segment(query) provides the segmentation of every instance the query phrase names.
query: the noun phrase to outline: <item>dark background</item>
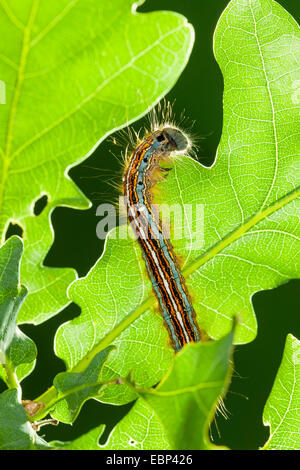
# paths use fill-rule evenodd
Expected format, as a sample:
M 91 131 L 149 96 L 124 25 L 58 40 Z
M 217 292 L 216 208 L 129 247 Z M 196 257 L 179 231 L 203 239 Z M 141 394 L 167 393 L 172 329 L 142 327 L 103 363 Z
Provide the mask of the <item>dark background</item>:
M 215 443 L 227 445 L 232 449 L 255 449 L 264 444 L 268 436 L 268 429 L 262 425 L 263 408 L 271 389 L 281 358 L 287 333 L 300 337 L 300 323 L 297 317 L 296 299 L 299 292 L 300 281 L 293 280 L 275 289 L 254 294 L 253 302 L 258 321 L 258 336 L 251 344 L 236 347 L 234 359 L 234 374 L 228 395 L 225 400 L 227 420 L 220 413 L 212 425 L 211 434 Z M 217 21 L 228 2 L 224 0 L 205 1 L 195 0 L 148 0 L 137 10 L 141 12 L 156 10 L 170 10 L 182 13 L 195 28 L 196 38 L 190 61 L 173 89 L 166 97 L 171 101 L 176 100 L 174 107 L 175 115 L 179 116 L 183 109 L 188 117 L 196 122 L 193 130 L 204 137 L 199 153 L 200 161 L 208 167 L 214 160 L 222 129 L 222 75 L 212 53 L 212 38 Z M 70 171 L 71 177 L 93 203 L 93 207 L 86 211 L 58 208 L 53 212 L 52 221 L 55 232 L 55 241 L 44 263 L 51 266 L 74 267 L 80 276 L 85 275 L 98 259 L 104 244 L 95 237 L 95 230 L 98 219 L 95 214 L 97 205 L 106 202 L 112 202 L 118 195 L 109 183 L 119 181 L 121 168 L 118 158 L 113 158 L 111 152 L 118 154 L 120 150 L 107 140 L 84 162 Z M 39 326 L 25 325 L 21 329 L 34 340 L 38 349 L 38 359 L 36 369 L 24 382 L 24 398 L 34 399 L 51 385 L 55 374 L 65 369 L 63 362 L 53 354 L 53 338 L 60 324 L 80 314 L 78 306 L 71 304 L 56 317 Z M 48 426 L 41 429 L 46 439 L 71 440 L 101 423 L 108 425 L 100 442 L 104 442 L 113 426 L 126 414 L 132 405 L 119 407 L 106 405 L 90 400 L 84 405 L 78 418 L 72 426 L 61 424 L 57 427 Z M 280 0 L 280 4 L 296 18 L 299 11 L 299 0 Z M 134 125 L 137 129 L 142 125 L 139 121 Z

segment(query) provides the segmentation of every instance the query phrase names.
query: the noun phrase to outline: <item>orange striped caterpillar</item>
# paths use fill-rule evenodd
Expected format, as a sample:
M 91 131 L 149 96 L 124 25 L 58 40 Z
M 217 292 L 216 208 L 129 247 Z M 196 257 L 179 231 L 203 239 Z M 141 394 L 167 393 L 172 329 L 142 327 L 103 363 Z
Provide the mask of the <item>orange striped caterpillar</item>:
M 168 170 L 158 165 L 173 152 L 181 152 L 189 149 L 189 140 L 178 128 L 166 125 L 152 131 L 133 151 L 128 163 L 123 180 L 123 188 L 127 212 L 127 216 L 139 243 L 141 247 L 147 270 L 175 351 L 179 351 L 186 343 L 201 341 L 201 334 L 196 321 L 196 317 L 189 294 L 171 243 L 165 235 L 161 220 L 152 204 L 151 188 L 156 182 L 155 174 Z

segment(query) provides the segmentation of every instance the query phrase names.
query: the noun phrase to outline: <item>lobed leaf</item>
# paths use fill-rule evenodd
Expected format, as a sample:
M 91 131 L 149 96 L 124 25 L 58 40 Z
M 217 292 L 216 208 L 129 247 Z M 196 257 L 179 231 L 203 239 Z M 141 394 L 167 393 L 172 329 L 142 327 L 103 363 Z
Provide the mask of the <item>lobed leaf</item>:
M 188 345 L 183 351 L 176 355 L 174 363 L 168 374 L 151 393 L 141 392 L 143 397 L 151 407 L 162 423 L 172 449 L 209 449 L 216 448 L 211 443 L 208 437 L 208 429 L 215 412 L 216 407 L 227 388 L 231 374 L 231 366 L 232 344 L 233 334 L 230 334 L 220 340 L 207 343 L 196 343 Z
M 82 372 L 66 372 L 58 374 L 55 378 L 54 382 L 54 386 L 56 390 L 59 401 L 55 408 L 55 411 L 51 413 L 54 418 L 66 423 L 72 423 L 76 418 L 81 408 L 85 401 L 92 397 L 101 397 L 101 390 L 104 384 L 100 380 L 101 372 L 105 361 L 112 348 L 110 347 L 97 354 L 86 369 Z
M 222 136 L 215 163 L 211 168 L 205 168 L 190 159 L 178 163 L 164 190 L 164 197 L 171 203 L 181 203 L 203 206 L 203 245 L 199 244 L 199 238 L 189 236 L 173 244 L 185 261 L 184 272 L 189 277 L 188 284 L 194 296 L 194 305 L 199 317 L 199 322 L 211 337 L 218 338 L 230 330 L 233 316 L 238 314 L 243 321 L 237 326 L 235 342 L 244 343 L 255 339 L 257 326 L 251 300 L 254 293 L 263 289 L 270 289 L 299 276 L 299 253 L 300 247 L 299 226 L 299 113 L 295 93 L 295 84 L 299 74 L 299 29 L 293 18 L 276 2 L 269 0 L 233 0 L 228 5 L 219 20 L 214 37 L 214 51 L 224 77 L 224 116 Z
M 0 106 L 0 235 L 3 242 L 10 221 L 16 222 L 22 227 L 25 248 L 20 277 L 30 293 L 20 312 L 19 322 L 39 323 L 48 319 L 69 302 L 66 296 L 66 288 L 75 277 L 75 270 L 43 267 L 43 260 L 53 241 L 53 235 L 50 225 L 50 214 L 57 205 L 87 209 L 89 202 L 68 176 L 68 169 L 88 156 L 105 136 L 142 115 L 172 87 L 186 63 L 193 43 L 193 29 L 182 16 L 169 12 L 156 12 L 138 15 L 135 10 L 137 4 L 132 0 L 115 0 L 107 2 L 66 0 L 9 2 L 2 0 L 0 4 L 0 26 L 2 38 L 0 49 L 0 69 L 1 89 L 6 89 L 5 104 Z M 47 195 L 47 206 L 39 216 L 34 215 L 34 202 Z

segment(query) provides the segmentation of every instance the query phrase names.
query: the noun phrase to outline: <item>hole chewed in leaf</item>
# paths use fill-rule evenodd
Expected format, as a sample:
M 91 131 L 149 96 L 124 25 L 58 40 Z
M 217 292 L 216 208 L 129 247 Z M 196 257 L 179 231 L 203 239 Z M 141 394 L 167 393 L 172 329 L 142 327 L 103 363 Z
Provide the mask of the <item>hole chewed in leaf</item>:
M 15 235 L 20 236 L 18 237 L 24 238 L 24 231 L 22 227 L 17 223 L 13 222 L 11 222 L 8 227 L 6 231 L 5 238 L 5 240 L 7 240 L 11 237 Z
M 34 215 L 36 216 L 40 215 L 47 205 L 48 203 L 48 196 L 44 194 L 45 195 L 43 195 L 35 201 L 34 207 L 33 210 Z
M 135 440 L 131 437 L 130 436 L 129 442 L 129 446 L 133 447 L 137 445 L 137 441 Z

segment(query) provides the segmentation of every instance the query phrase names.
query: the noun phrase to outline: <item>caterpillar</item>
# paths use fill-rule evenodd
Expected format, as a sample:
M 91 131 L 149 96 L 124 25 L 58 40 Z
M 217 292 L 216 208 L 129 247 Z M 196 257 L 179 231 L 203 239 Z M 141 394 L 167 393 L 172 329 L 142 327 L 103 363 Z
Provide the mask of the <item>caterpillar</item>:
M 167 329 L 175 352 L 180 351 L 184 345 L 190 342 L 197 342 L 201 340 L 201 333 L 196 320 L 196 316 L 188 290 L 172 245 L 166 236 L 160 216 L 153 204 L 152 186 L 161 178 L 160 174 L 171 169 L 161 167 L 160 163 L 167 161 L 172 152 L 182 152 L 188 149 L 190 145 L 187 136 L 179 129 L 170 125 L 164 125 L 155 129 L 138 144 L 131 154 L 123 178 L 123 189 L 127 215 L 130 224 L 140 245 L 147 270 L 150 279 Z

